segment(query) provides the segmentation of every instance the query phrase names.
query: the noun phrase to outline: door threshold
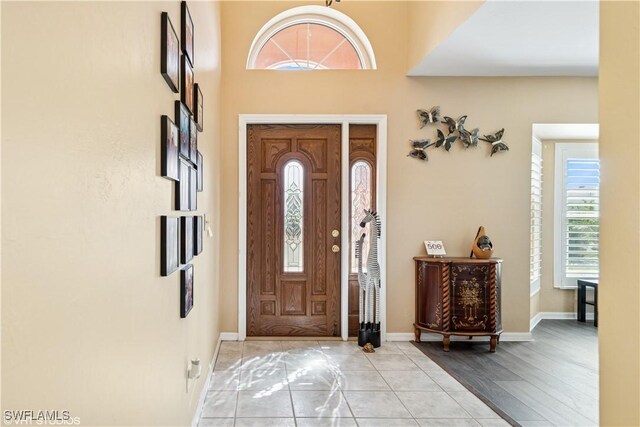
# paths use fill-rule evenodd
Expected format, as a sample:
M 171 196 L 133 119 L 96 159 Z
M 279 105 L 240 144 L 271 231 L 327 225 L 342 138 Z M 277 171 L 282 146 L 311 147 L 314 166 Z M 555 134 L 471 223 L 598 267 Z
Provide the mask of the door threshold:
M 316 337 L 308 336 L 247 336 L 245 340 L 248 341 L 342 341 L 342 337 L 334 337 L 320 336 Z M 350 337 L 349 340 L 355 340 L 358 338 Z

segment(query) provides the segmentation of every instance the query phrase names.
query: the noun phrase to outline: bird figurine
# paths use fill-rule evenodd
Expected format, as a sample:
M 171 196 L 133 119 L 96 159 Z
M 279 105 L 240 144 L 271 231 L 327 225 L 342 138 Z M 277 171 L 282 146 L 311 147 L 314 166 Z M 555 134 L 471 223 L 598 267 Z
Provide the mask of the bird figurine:
M 480 129 L 476 128 L 474 130 L 468 131 L 464 129 L 460 131 L 460 136 L 464 147 L 467 148 L 470 146 L 477 146 L 479 138 L 478 134 Z
M 459 131 L 459 132 L 464 130 L 464 124 L 466 120 L 467 116 L 465 115 L 463 116 L 462 116 L 457 120 L 447 116 L 444 116 L 444 121 L 441 122 L 445 124 L 448 126 L 449 134 L 451 134 L 455 132 L 455 131 Z
M 490 258 L 493 254 L 493 246 L 491 241 L 489 237 L 485 234 L 485 230 L 483 226 L 480 226 L 477 233 L 476 237 L 472 245 L 472 250 L 470 256 L 471 259 L 474 255 L 479 259 L 486 259 Z
M 484 138 L 478 138 L 484 141 L 488 142 L 492 145 L 491 156 L 496 153 L 502 151 L 508 151 L 509 147 L 503 141 L 504 128 L 495 133 L 494 135 L 484 135 Z
M 425 149 L 435 144 L 429 139 L 424 139 L 422 140 L 410 140 L 411 146 L 412 144 L 412 149 L 408 155 L 408 157 L 412 157 L 421 160 L 428 161 L 428 157 Z
M 457 136 L 450 134 L 445 137 L 444 133 L 439 129 L 437 131 L 438 138 L 435 144 L 436 148 L 440 148 L 439 147 L 444 145 L 445 151 L 449 151 L 452 145 L 456 140 Z
M 420 129 L 424 128 L 427 124 L 433 124 L 439 122 L 440 118 L 440 106 L 436 106 L 428 110 L 418 109 L 417 111 L 421 124 Z

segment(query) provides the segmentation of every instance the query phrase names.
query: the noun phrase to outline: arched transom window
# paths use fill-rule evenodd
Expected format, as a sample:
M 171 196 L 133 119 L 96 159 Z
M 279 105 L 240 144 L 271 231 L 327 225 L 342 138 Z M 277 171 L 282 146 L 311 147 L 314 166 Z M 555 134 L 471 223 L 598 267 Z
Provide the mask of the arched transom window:
M 351 18 L 336 10 L 319 6 L 304 6 L 287 10 L 272 19 L 257 33 L 250 50 L 246 69 L 301 70 L 342 69 L 376 69 L 375 58 L 370 44 L 365 34 Z

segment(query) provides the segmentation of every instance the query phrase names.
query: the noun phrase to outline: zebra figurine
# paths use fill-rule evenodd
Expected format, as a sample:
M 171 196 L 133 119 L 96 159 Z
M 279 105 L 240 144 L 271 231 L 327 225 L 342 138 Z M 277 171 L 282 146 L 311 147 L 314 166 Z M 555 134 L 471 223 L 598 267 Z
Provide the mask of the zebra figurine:
M 359 345 L 363 345 L 367 342 L 371 342 L 375 348 L 380 346 L 380 288 L 381 284 L 380 277 L 380 268 L 378 260 L 377 244 L 381 234 L 380 220 L 377 212 L 370 210 L 364 210 L 365 216 L 359 225 L 364 228 L 367 223 L 371 223 L 371 236 L 369 244 L 369 252 L 367 260 L 367 274 L 363 277 L 366 281 L 365 289 L 366 299 L 364 312 L 364 321 L 360 323 Z M 375 314 L 374 311 L 374 297 L 375 299 Z
M 362 267 L 362 249 L 365 237 L 365 233 L 363 233 L 360 238 L 356 241 L 355 248 L 355 254 L 357 261 L 358 276 L 359 290 L 359 323 L 363 325 L 364 319 L 364 299 L 366 292 L 367 274 L 363 272 Z

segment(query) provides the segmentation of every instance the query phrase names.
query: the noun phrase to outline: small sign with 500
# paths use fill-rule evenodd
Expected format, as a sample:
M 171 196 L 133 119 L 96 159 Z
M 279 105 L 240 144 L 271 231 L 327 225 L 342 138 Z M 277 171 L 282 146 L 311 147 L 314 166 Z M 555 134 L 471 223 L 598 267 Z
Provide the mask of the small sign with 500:
M 424 242 L 428 256 L 445 256 L 446 252 L 443 244 L 442 241 L 432 241 L 428 240 Z

